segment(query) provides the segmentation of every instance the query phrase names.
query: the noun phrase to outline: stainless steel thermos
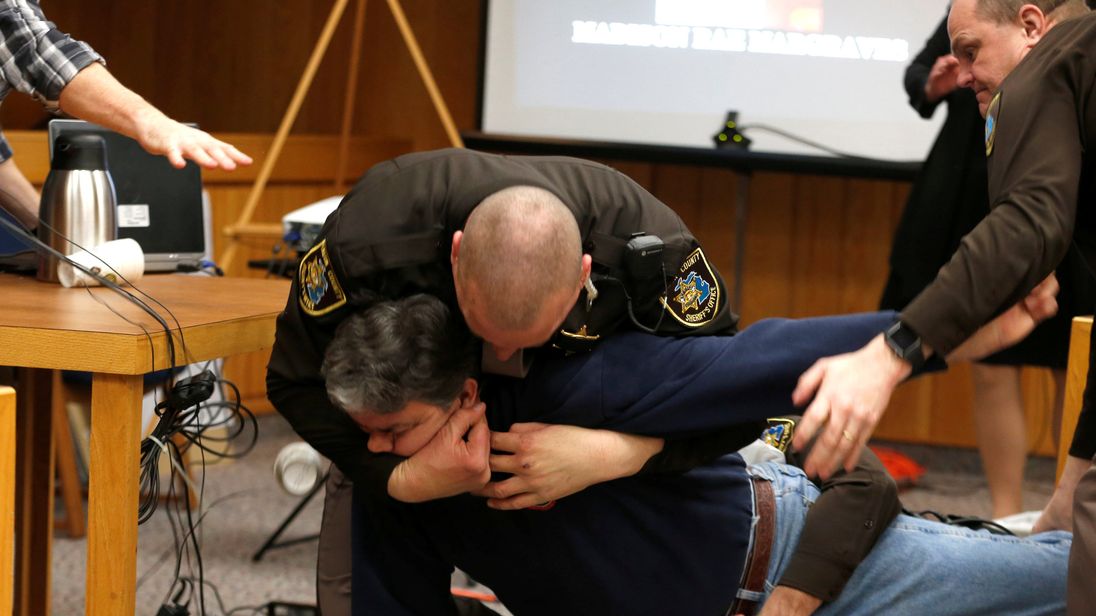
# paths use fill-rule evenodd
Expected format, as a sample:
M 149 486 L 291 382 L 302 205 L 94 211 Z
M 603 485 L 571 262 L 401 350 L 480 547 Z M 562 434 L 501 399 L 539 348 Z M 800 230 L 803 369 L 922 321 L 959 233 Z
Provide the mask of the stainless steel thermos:
M 61 135 L 55 140 L 50 169 L 42 189 L 40 211 L 41 222 L 37 231 L 39 239 L 63 254 L 71 254 L 116 239 L 117 234 L 115 189 L 108 169 L 106 143 L 101 137 L 94 135 Z M 57 282 L 58 258 L 40 252 L 37 276 L 39 280 Z

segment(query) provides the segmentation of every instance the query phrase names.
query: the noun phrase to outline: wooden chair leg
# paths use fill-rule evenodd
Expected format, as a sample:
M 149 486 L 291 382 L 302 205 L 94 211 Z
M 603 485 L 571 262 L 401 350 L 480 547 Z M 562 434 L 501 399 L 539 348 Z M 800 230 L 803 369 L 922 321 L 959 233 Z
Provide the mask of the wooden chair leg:
M 54 370 L 52 375 L 51 390 L 51 411 L 53 419 L 53 434 L 57 472 L 59 479 L 61 495 L 65 510 L 64 519 L 55 520 L 55 527 L 63 528 L 71 538 L 83 538 L 86 533 L 82 488 L 77 471 L 73 433 L 66 407 L 71 396 L 68 387 L 62 382 L 61 371 Z
M 16 458 L 16 425 L 15 392 L 9 387 L 0 387 L 0 538 L 14 538 L 15 532 Z M 0 614 L 13 614 L 14 556 L 14 541 L 4 540 L 0 542 Z

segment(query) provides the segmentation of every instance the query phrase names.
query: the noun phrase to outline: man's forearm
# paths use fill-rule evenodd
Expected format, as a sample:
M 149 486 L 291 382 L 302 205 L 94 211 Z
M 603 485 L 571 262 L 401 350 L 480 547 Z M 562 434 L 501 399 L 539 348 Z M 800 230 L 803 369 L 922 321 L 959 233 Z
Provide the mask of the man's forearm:
M 60 109 L 70 115 L 99 124 L 136 139 L 142 126 L 152 119 L 158 119 L 165 116 L 140 96 L 123 85 L 102 65 L 95 63 L 84 68 L 63 88 L 59 99 Z
M 229 143 L 221 142 L 203 131 L 176 122 L 119 82 L 102 65 L 92 64 L 82 69 L 61 91 L 59 102 L 60 108 L 67 113 L 82 119 L 97 123 L 137 140 L 146 151 L 166 156 L 173 166 L 181 169 L 188 159 L 204 167 L 232 170 L 238 166 L 250 164 L 252 160 Z

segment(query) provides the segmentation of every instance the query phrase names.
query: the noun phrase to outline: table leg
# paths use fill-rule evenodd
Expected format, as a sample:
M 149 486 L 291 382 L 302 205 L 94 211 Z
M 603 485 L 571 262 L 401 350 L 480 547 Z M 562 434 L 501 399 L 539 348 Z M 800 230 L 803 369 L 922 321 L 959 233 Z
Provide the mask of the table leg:
M 16 489 L 16 531 L 15 614 L 19 616 L 36 616 L 50 613 L 50 566 L 53 526 L 53 457 L 52 418 L 49 402 L 50 370 L 19 370 L 19 391 L 17 400 Z
M 141 376 L 98 374 L 93 376 L 89 477 L 88 544 L 86 611 L 87 616 L 123 616 L 135 613 L 137 529 L 139 478 L 139 450 L 141 435 L 141 405 L 143 385 Z

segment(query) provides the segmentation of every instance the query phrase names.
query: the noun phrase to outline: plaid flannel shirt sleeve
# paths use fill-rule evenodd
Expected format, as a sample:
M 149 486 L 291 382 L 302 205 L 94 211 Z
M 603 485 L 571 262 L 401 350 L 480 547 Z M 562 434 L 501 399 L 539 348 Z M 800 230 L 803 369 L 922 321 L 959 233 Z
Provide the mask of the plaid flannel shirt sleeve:
M 14 89 L 30 95 L 41 102 L 51 111 L 55 111 L 61 90 L 84 68 L 94 62 L 104 63 L 102 57 L 89 46 L 56 29 L 55 25 L 46 19 L 36 0 L 0 0 L 0 79 L 0 100 Z

